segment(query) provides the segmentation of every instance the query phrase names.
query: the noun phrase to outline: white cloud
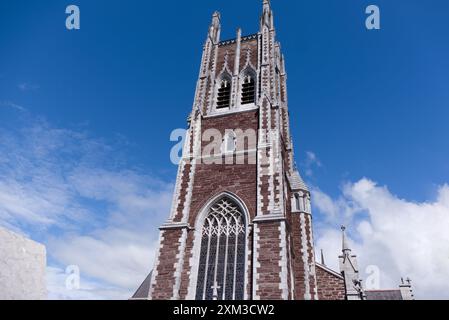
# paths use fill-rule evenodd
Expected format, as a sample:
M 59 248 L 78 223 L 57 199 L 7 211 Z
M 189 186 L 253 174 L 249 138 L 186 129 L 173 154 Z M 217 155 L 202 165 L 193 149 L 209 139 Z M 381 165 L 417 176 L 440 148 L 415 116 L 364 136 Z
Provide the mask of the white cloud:
M 83 299 L 128 298 L 145 278 L 152 267 L 158 233 L 157 229 L 168 215 L 173 186 L 159 178 L 146 174 L 127 163 L 126 156 L 119 151 L 122 146 L 111 145 L 100 140 L 89 137 L 86 133 L 70 130 L 55 128 L 43 120 L 27 120 L 15 129 L 7 129 L 0 124 L 0 216 L 0 225 L 20 231 L 46 244 L 49 257 L 49 289 L 51 298 Z M 75 292 L 66 290 L 60 281 L 65 275 L 57 266 L 78 265 L 85 283 L 85 287 Z
M 414 281 L 415 293 L 418 298 L 449 298 L 449 214 L 449 186 L 445 185 L 439 188 L 436 200 L 420 203 L 401 199 L 393 194 L 385 187 L 380 186 L 368 179 L 363 179 L 355 183 L 345 184 L 342 194 L 338 199 L 332 199 L 320 191 L 314 191 L 314 199 L 316 208 L 325 218 L 316 227 L 317 248 L 325 249 L 327 261 L 332 267 L 337 268 L 337 256 L 341 250 L 341 235 L 337 230 L 338 222 L 347 224 L 350 228 L 351 242 L 354 252 L 358 255 L 362 270 L 369 265 L 378 265 L 381 271 L 381 287 L 397 287 L 401 277 L 409 277 Z
M 355 213 L 360 210 L 354 202 L 342 197 L 338 199 L 333 199 L 328 195 L 316 187 L 312 187 L 312 189 L 314 200 L 314 205 L 320 212 L 324 214 L 325 221 L 328 223 L 345 223 L 352 218 Z
M 321 161 L 320 161 L 315 153 L 310 151 L 307 151 L 306 154 L 306 162 L 307 160 L 310 164 L 314 164 L 319 167 L 321 167 L 322 166 Z
M 311 151 L 307 151 L 306 154 L 306 158 L 303 164 L 305 169 L 304 173 L 305 171 L 306 176 L 311 177 L 312 177 L 314 173 L 314 169 L 322 167 L 322 164 L 316 153 L 315 153 Z
M 69 288 L 65 285 L 69 275 L 65 273 L 65 270 L 57 267 L 48 267 L 46 276 L 47 280 L 48 299 L 51 300 L 122 300 L 129 299 L 131 291 L 127 292 L 121 288 L 110 286 L 104 283 L 94 281 L 84 278 L 81 273 L 80 288 Z
M 22 106 L 17 104 L 10 101 L 0 101 L 0 107 L 11 108 L 20 111 L 25 111 L 26 109 Z
M 22 91 L 34 91 L 39 89 L 41 87 L 38 85 L 29 83 L 23 82 L 25 83 L 20 83 L 17 87 Z
M 147 236 L 147 240 L 141 231 L 136 234 L 131 230 L 126 230 L 114 228 L 112 229 L 100 230 L 91 235 L 85 236 L 80 235 L 70 236 L 50 242 L 49 248 L 62 264 L 67 265 L 75 265 L 79 267 L 81 273 L 127 291 L 136 290 L 149 272 L 152 265 L 153 258 L 157 244 L 151 240 L 152 236 Z
M 144 279 L 152 266 L 153 260 L 157 246 L 157 228 L 168 215 L 171 196 L 172 186 L 132 172 L 123 172 L 119 173 L 100 170 L 95 171 L 82 169 L 73 174 L 69 180 L 82 196 L 106 203 L 108 215 L 104 223 L 105 227 L 96 229 L 87 234 L 68 235 L 62 239 L 51 240 L 49 247 L 62 263 L 69 265 L 73 264 L 79 266 L 82 272 L 116 286 L 136 289 Z M 149 189 L 150 184 L 155 184 L 155 188 Z

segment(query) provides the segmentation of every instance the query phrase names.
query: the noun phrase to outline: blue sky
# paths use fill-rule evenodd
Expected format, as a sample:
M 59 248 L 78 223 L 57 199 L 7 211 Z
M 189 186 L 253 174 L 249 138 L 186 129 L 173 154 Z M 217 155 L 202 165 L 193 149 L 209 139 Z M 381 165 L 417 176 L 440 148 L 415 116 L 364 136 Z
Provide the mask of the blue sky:
M 233 38 L 237 27 L 242 27 L 244 35 L 257 32 L 262 0 L 198 1 L 194 3 L 183 1 L 17 1 L 0 2 L 0 153 L 0 224 L 25 234 L 48 245 L 51 285 L 55 297 L 120 298 L 125 296 L 150 268 L 158 224 L 168 215 L 171 192 L 177 169 L 170 161 L 170 133 L 177 128 L 185 128 L 187 116 L 191 109 L 203 44 L 212 12 L 218 9 L 222 15 L 222 39 Z M 396 257 L 410 249 L 409 242 L 400 243 L 398 237 L 421 243 L 421 249 L 447 239 L 437 231 L 440 225 L 448 227 L 449 131 L 447 124 L 449 117 L 449 2 L 445 0 L 348 1 L 326 0 L 302 1 L 273 1 L 275 24 L 287 61 L 290 113 L 297 161 L 306 179 L 315 191 L 316 235 L 318 245 L 327 249 L 330 261 L 338 254 L 338 225 L 344 223 L 351 225 L 353 240 L 363 264 L 380 264 L 385 285 L 394 285 L 404 272 L 421 279 L 429 258 L 443 266 L 449 265 L 449 257 L 418 255 L 405 264 Z M 85 286 L 78 295 L 59 288 L 65 265 L 80 264 Z M 437 267 L 435 278 L 417 284 L 422 297 L 449 295 L 449 288 L 436 285 L 444 276 Z M 364 25 L 365 9 L 371 3 L 381 8 L 381 31 L 367 31 Z M 70 4 L 79 5 L 81 12 L 81 31 L 65 30 L 65 7 Z M 119 249 L 136 264 L 127 264 L 111 253 L 97 258 L 83 255 L 88 247 L 105 252 Z M 108 276 L 100 265 L 105 263 L 118 265 Z M 393 223 L 405 226 L 395 233 L 385 226 Z

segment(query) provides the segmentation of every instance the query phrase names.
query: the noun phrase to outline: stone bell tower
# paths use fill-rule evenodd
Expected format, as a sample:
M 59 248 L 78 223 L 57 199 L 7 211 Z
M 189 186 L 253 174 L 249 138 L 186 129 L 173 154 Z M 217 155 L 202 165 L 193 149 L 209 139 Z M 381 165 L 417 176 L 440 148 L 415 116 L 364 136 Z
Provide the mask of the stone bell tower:
M 189 127 L 179 168 L 170 217 L 160 229 L 160 245 L 153 270 L 149 292 L 149 299 L 248 300 L 271 299 L 287 300 L 318 299 L 313 242 L 310 193 L 294 165 L 293 146 L 290 134 L 285 62 L 277 39 L 270 0 L 264 0 L 258 33 L 245 36 L 238 30 L 235 38 L 224 41 L 220 40 L 221 16 L 214 12 L 204 47 L 192 112 L 189 117 Z

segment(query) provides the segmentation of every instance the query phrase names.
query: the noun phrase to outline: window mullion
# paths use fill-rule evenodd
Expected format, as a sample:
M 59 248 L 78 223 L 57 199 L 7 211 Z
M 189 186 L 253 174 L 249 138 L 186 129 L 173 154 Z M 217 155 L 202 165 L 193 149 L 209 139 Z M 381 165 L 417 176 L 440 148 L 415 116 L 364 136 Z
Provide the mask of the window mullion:
M 236 282 L 237 269 L 238 253 L 238 243 L 239 237 L 238 226 L 236 223 L 235 230 L 235 241 L 234 260 L 234 265 L 233 284 L 233 300 L 235 300 Z
M 222 296 L 222 300 L 225 300 L 226 288 L 227 270 L 228 251 L 229 237 L 230 226 L 228 221 L 227 220 L 226 233 L 226 246 L 225 251 L 224 270 L 223 285 Z
M 227 198 L 223 198 L 209 209 L 209 215 L 206 217 L 202 231 L 202 248 L 201 254 L 206 264 L 203 269 L 200 264 L 201 271 L 198 275 L 198 282 L 200 285 L 198 296 L 204 300 L 209 299 L 213 296 L 211 290 L 213 285 L 217 284 L 221 286 L 222 291 L 217 298 L 225 300 L 226 299 L 236 300 L 241 298 L 244 287 L 243 270 L 237 270 L 238 266 L 242 268 L 241 264 L 246 250 L 242 250 L 242 241 L 246 241 L 244 217 L 238 206 L 231 200 Z
M 209 222 L 209 227 L 207 232 L 208 234 L 208 239 L 207 256 L 205 270 L 204 276 L 203 295 L 203 299 L 201 300 L 205 300 L 206 296 L 207 282 L 207 278 L 209 266 L 210 250 L 211 236 L 212 238 L 210 224 Z
M 221 220 L 218 220 L 218 225 L 217 240 L 216 251 L 215 264 L 214 277 L 214 281 L 213 285 L 217 284 L 217 280 L 218 266 L 219 257 L 220 253 L 219 248 L 221 236 Z

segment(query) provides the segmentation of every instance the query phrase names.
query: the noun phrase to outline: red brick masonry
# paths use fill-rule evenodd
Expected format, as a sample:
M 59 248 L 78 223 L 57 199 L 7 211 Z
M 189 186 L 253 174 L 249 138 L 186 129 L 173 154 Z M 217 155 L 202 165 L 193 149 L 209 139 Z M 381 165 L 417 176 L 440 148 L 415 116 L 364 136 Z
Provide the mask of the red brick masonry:
M 318 295 L 320 300 L 345 300 L 345 288 L 343 276 L 342 276 L 326 267 L 316 263 L 316 274 L 318 285 Z

